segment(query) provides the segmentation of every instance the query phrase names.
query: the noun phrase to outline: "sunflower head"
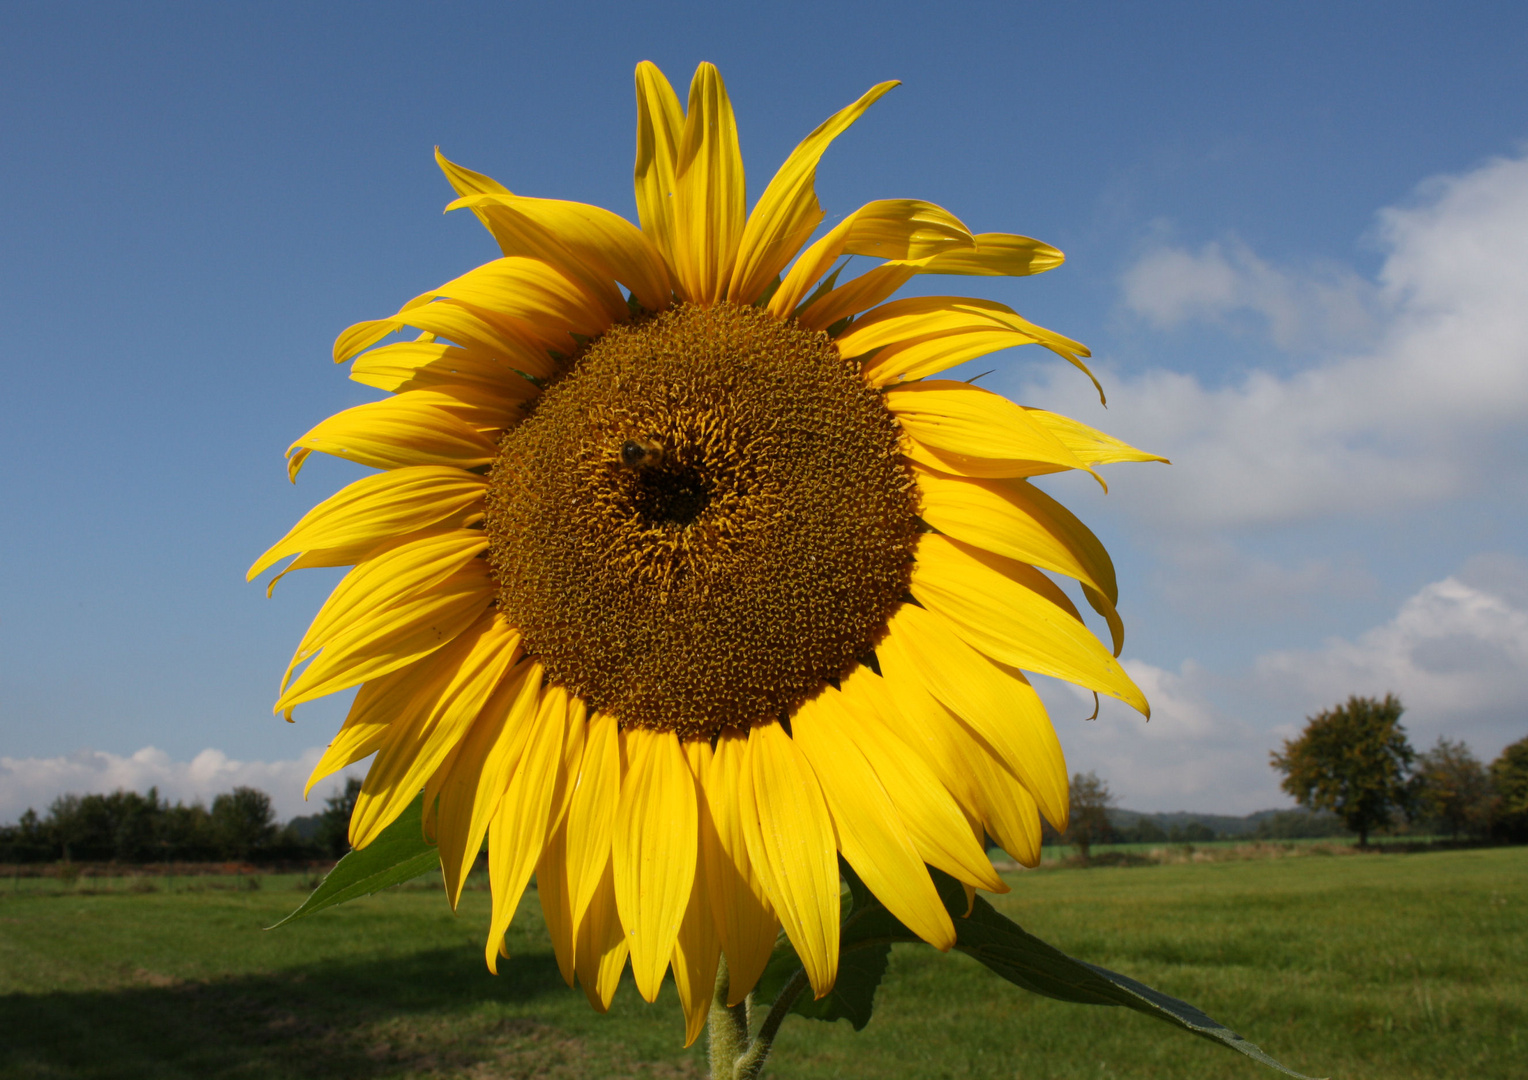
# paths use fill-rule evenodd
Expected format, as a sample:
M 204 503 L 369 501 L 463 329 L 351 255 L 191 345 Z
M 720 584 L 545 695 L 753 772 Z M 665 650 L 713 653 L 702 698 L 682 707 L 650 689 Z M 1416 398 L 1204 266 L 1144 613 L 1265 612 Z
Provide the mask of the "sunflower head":
M 377 469 L 315 508 L 250 569 L 352 566 L 297 646 L 276 710 L 359 686 L 351 712 L 309 781 L 375 754 L 350 827 L 360 848 L 422 793 L 452 903 L 486 835 L 494 900 L 487 955 L 491 967 L 532 873 L 564 975 L 605 1009 L 629 958 L 638 990 L 650 1000 L 671 968 L 696 1037 L 724 954 L 734 1003 L 756 983 L 782 924 L 820 997 L 836 978 L 840 856 L 908 928 L 945 949 L 954 929 L 925 868 L 934 865 L 973 888 L 1005 890 L 983 851 L 989 836 L 1026 864 L 1037 860 L 1041 816 L 1064 828 L 1067 773 L 1056 736 L 1024 672 L 1042 672 L 1147 707 L 1116 659 L 1121 640 L 1113 566 L 1091 532 L 1028 478 L 1151 456 L 1068 419 L 938 375 L 960 363 L 1010 346 L 1037 343 L 1085 371 L 1086 348 L 989 301 L 943 296 L 892 299 L 915 274 L 1028 275 L 1060 264 L 1060 252 L 1026 236 L 972 232 L 944 208 L 912 199 L 870 202 L 809 243 L 825 218 L 813 191 L 816 164 L 831 141 L 895 84 L 881 83 L 807 135 L 748 211 L 732 108 L 717 70 L 701 64 L 684 108 L 659 70 L 638 66 L 637 225 L 595 206 L 523 196 L 437 155 L 448 180 L 501 246 L 502 256 L 341 335 L 334 353 L 356 379 L 391 396 L 329 417 L 291 446 L 290 475 L 316 450 Z M 1095 638 L 1060 582 L 1071 582 L 1110 628 L 1112 650 Z M 841 282 L 844 258 L 872 257 L 865 272 Z

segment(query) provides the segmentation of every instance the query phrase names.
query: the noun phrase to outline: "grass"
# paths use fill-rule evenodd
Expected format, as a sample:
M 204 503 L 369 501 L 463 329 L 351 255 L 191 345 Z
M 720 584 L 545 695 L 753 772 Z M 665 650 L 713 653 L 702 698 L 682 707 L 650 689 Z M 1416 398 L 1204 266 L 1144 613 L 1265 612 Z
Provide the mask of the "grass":
M 217 888 L 190 878 L 0 884 L 0 1078 L 357 1078 L 701 1076 L 701 1048 L 681 1051 L 682 1027 L 671 986 L 651 1008 L 624 985 L 609 1016 L 598 1016 L 558 976 L 532 892 L 510 932 L 514 958 L 490 977 L 481 960 L 488 893 L 471 888 L 453 917 L 435 888 L 404 887 L 269 933 L 260 929 L 299 903 L 298 877 L 266 875 L 257 887 Z M 1528 848 L 1181 864 L 1011 874 L 1012 893 L 995 901 L 1008 915 L 1065 950 L 1186 998 L 1302 1072 L 1344 1078 L 1519 1077 L 1528 1030 Z M 1024 994 L 966 958 L 899 946 L 866 1031 L 791 1018 L 780 1036 L 769 1074 L 780 1077 L 1090 1077 L 1231 1078 L 1275 1075 L 1225 1050 L 1125 1010 L 1067 1005 Z

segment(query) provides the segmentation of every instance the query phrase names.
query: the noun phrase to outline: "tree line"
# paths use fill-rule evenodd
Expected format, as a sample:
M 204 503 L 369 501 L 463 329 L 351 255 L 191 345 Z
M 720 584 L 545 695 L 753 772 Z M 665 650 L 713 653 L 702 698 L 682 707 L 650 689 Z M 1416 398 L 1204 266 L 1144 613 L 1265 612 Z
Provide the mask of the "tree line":
M 246 785 L 216 796 L 209 807 L 197 802 L 188 805 L 160 798 L 156 787 L 143 794 L 121 790 L 110 794 L 66 795 L 57 798 L 42 817 L 30 808 L 15 825 L 0 826 L 0 863 L 75 862 L 158 863 L 187 862 L 291 862 L 337 858 L 349 850 L 347 836 L 349 819 L 360 784 L 351 778 L 345 790 L 327 799 L 323 811 L 279 826 L 269 795 Z
M 1382 698 L 1352 696 L 1344 703 L 1309 717 L 1304 731 L 1271 755 L 1271 764 L 1285 775 L 1281 786 L 1304 807 L 1336 814 L 1365 847 L 1371 832 L 1401 824 L 1429 826 L 1454 837 L 1491 837 L 1508 842 L 1528 842 L 1528 737 L 1508 745 L 1488 767 L 1477 759 L 1465 742 L 1440 737 L 1433 748 L 1419 755 L 1411 746 L 1400 720 L 1405 708 L 1394 694 Z
M 1200 822 L 1186 822 L 1166 829 L 1144 814 L 1129 825 L 1120 823 L 1108 785 L 1093 772 L 1076 774 L 1071 779 L 1070 822 L 1065 834 L 1045 827 L 1045 842 L 1072 844 L 1085 859 L 1094 845 L 1108 843 L 1194 843 L 1219 839 L 1270 840 L 1356 835 L 1365 847 L 1372 832 L 1402 826 L 1459 838 L 1493 839 L 1513 843 L 1528 842 L 1528 737 L 1509 745 L 1488 767 L 1477 758 L 1465 742 L 1441 737 L 1433 748 L 1419 754 L 1411 746 L 1399 718 L 1405 710 L 1397 696 L 1387 695 L 1384 699 L 1357 697 L 1308 718 L 1305 730 L 1271 755 L 1273 767 L 1284 773 L 1283 787 L 1304 809 L 1261 816 L 1254 829 L 1233 834 L 1219 832 Z

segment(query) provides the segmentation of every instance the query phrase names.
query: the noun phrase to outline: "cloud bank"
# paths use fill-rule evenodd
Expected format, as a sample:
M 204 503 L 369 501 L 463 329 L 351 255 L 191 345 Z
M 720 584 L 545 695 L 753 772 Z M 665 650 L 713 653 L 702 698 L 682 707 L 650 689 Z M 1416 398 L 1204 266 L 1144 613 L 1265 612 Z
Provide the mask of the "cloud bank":
M 355 765 L 316 785 L 309 802 L 302 801 L 302 787 L 324 751 L 321 747 L 310 748 L 293 761 L 236 761 L 217 749 L 205 749 L 189 761 L 177 761 L 155 747 L 145 747 L 128 756 L 88 750 L 54 758 L 13 758 L 0 756 L 0 822 L 13 822 L 29 807 L 43 815 L 54 799 L 63 794 L 109 793 L 121 789 L 142 793 L 155 786 L 162 798 L 189 803 L 197 801 L 210 805 L 212 798 L 237 786 L 253 786 L 271 796 L 279 821 L 322 810 L 324 799 L 343 786 L 346 775 L 364 776 L 365 764 Z

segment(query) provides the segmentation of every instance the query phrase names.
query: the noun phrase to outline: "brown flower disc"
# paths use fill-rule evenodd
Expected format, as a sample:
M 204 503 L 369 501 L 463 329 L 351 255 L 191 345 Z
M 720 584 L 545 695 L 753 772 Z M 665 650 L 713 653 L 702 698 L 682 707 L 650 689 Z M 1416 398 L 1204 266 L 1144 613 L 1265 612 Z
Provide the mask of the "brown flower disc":
M 528 419 L 505 434 L 490 480 L 486 527 L 500 607 L 552 679 L 627 724 L 707 738 L 725 725 L 746 726 L 785 715 L 871 651 L 907 590 L 917 535 L 916 485 L 900 454 L 897 421 L 826 335 L 783 323 L 755 308 L 725 304 L 707 308 L 684 305 L 602 334 L 543 395 Z

